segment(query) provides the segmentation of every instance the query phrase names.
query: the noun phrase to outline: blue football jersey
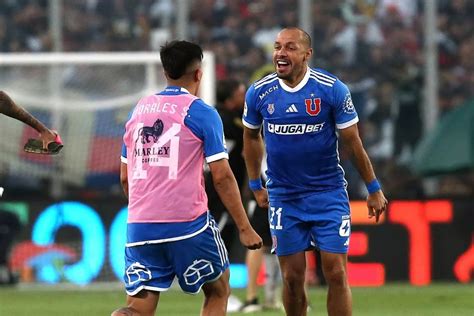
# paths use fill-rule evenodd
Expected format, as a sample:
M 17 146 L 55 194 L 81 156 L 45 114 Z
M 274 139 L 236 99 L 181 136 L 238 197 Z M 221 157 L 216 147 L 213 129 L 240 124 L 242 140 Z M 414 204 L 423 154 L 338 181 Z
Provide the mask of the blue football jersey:
M 254 83 L 247 91 L 243 119 L 244 125 L 249 128 L 258 129 L 263 125 L 268 168 L 267 173 L 267 187 L 269 191 L 270 201 L 300 198 L 318 192 L 333 190 L 345 186 L 344 172 L 339 163 L 337 129 L 344 129 L 358 122 L 358 117 L 352 101 L 350 92 L 346 85 L 333 75 L 320 69 L 308 68 L 304 78 L 296 87 L 291 88 L 278 78 L 276 73 L 271 74 Z

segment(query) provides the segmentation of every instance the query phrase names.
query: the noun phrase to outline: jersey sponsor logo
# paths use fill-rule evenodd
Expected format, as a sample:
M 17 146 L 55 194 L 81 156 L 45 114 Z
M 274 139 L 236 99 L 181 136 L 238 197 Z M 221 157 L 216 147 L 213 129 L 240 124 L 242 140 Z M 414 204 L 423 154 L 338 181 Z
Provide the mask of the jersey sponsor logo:
M 295 104 L 292 104 L 287 108 L 286 113 L 297 113 L 298 111 L 297 106 L 296 108 Z
M 268 103 L 267 110 L 269 114 L 273 114 L 275 110 L 274 104 L 272 103 L 270 103 L 269 105 Z
M 303 134 L 308 133 L 318 132 L 322 130 L 324 125 L 324 121 L 323 123 L 313 124 L 276 124 L 268 123 L 267 128 L 268 132 L 281 135 L 299 135 Z
M 319 98 L 315 98 L 313 99 L 305 99 L 306 111 L 310 116 L 316 116 L 320 113 L 321 109 L 321 99 Z
M 199 260 L 195 260 L 192 265 L 189 266 L 186 270 L 183 275 L 185 281 L 187 285 L 193 285 L 198 283 L 201 279 L 214 273 L 214 269 L 211 262 L 207 260 L 201 259 Z
M 149 168 L 144 169 L 142 164 L 147 163 L 151 167 L 169 167 L 168 175 L 168 179 L 176 179 L 177 177 L 180 137 L 178 136 L 181 129 L 181 125 L 177 123 L 173 123 L 171 127 L 163 133 L 151 147 L 152 148 L 144 148 L 144 143 L 136 141 L 136 145 L 134 149 L 134 153 L 143 158 L 141 159 L 136 159 L 133 168 L 133 172 L 132 179 L 147 179 L 147 169 Z M 137 140 L 140 138 L 139 132 L 144 128 L 143 123 L 137 123 L 134 134 Z M 165 153 L 165 146 L 167 148 L 166 152 L 163 156 L 158 155 L 161 153 Z M 169 147 L 164 145 L 169 143 Z
M 169 155 L 169 147 L 164 147 L 166 146 L 160 147 L 156 147 L 154 146 L 150 148 L 135 148 L 134 151 L 134 156 L 136 157 L 138 156 L 143 157 L 152 155 L 161 156 L 165 155 Z
M 126 269 L 126 275 L 128 280 L 128 284 L 131 285 L 141 281 L 147 281 L 151 279 L 152 277 L 151 271 L 143 265 L 138 262 L 136 262 L 132 264 Z
M 163 131 L 164 125 L 162 121 L 163 120 L 158 119 L 154 122 L 153 126 L 144 126 L 139 129 L 138 134 L 136 141 L 141 138 L 141 144 L 150 143 L 150 137 L 151 137 L 155 144 L 158 140 Z
M 272 86 L 266 90 L 266 91 L 259 95 L 259 99 L 261 100 L 268 95 L 273 92 L 277 90 L 278 90 L 278 85 L 273 85 L 275 86 Z
M 347 93 L 345 97 L 343 107 L 343 111 L 348 114 L 352 114 L 355 113 L 355 109 L 350 93 Z

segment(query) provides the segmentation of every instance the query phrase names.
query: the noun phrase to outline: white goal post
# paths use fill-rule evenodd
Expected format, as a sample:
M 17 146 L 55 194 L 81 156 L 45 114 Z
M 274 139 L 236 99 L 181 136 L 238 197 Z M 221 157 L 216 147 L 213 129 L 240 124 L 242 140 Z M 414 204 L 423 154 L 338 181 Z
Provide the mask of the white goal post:
M 0 54 L 0 66 L 6 65 L 15 66 L 50 65 L 50 66 L 59 65 L 131 65 L 146 64 L 146 79 L 147 86 L 143 89 L 153 92 L 157 88 L 156 81 L 157 73 L 156 68 L 152 65 L 161 64 L 159 53 L 145 52 L 116 52 L 112 53 L 94 52 L 87 52 L 85 53 L 20 53 L 8 54 L 6 53 Z M 200 88 L 200 97 L 206 102 L 211 105 L 215 105 L 215 84 L 216 80 L 215 75 L 215 61 L 214 54 L 209 51 L 205 51 L 203 61 L 203 82 Z
M 18 103 L 51 127 L 59 130 L 66 146 L 58 159 L 45 159 L 23 154 L 22 149 L 25 139 L 34 135 L 33 130 L 28 128 L 14 120 L 1 118 L 0 149 L 0 174 L 14 181 L 23 177 L 23 183 L 40 184 L 42 180 L 52 180 L 52 194 L 60 197 L 63 186 L 69 184 L 75 186 L 92 186 L 99 183 L 113 183 L 103 175 L 115 176 L 118 171 L 121 139 L 126 118 L 131 109 L 141 97 L 161 91 L 166 84 L 158 52 L 88 52 L 86 53 L 28 53 L 0 54 L 0 90 L 4 90 Z M 215 97 L 216 83 L 214 54 L 206 51 L 203 60 L 203 80 L 200 87 L 200 97 L 208 104 L 215 105 Z

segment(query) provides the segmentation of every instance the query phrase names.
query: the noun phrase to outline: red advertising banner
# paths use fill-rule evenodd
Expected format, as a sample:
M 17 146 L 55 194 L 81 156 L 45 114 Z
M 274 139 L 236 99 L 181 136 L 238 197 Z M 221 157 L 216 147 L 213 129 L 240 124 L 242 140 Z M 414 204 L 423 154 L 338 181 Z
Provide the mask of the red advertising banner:
M 456 281 L 464 283 L 472 282 L 474 275 L 474 203 L 470 200 L 429 200 L 425 201 L 390 201 L 387 213 L 382 216 L 378 224 L 372 219 L 368 219 L 365 201 L 351 201 L 352 218 L 352 232 L 349 251 L 349 281 L 352 286 L 379 286 L 392 281 L 407 281 L 416 286 L 428 285 L 433 281 Z M 24 282 L 36 281 L 53 283 L 66 282 L 85 284 L 96 281 L 115 281 L 121 279 L 123 271 L 123 255 L 126 227 L 126 208 L 123 200 L 105 200 L 93 199 L 80 201 L 13 201 L 0 203 L 0 214 L 15 214 L 21 226 L 20 233 L 15 236 L 8 252 L 10 268 L 20 275 Z M 244 262 L 244 258 L 237 253 L 236 260 L 236 264 Z M 240 245 L 229 245 L 229 249 L 239 249 Z

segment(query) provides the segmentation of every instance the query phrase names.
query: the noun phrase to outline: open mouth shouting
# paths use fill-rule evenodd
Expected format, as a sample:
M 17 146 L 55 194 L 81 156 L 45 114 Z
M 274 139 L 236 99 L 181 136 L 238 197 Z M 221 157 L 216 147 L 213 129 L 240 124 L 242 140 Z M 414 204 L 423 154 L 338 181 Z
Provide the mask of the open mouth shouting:
M 277 59 L 276 62 L 276 69 L 278 73 L 287 73 L 290 69 L 290 64 L 288 60 L 281 59 Z

